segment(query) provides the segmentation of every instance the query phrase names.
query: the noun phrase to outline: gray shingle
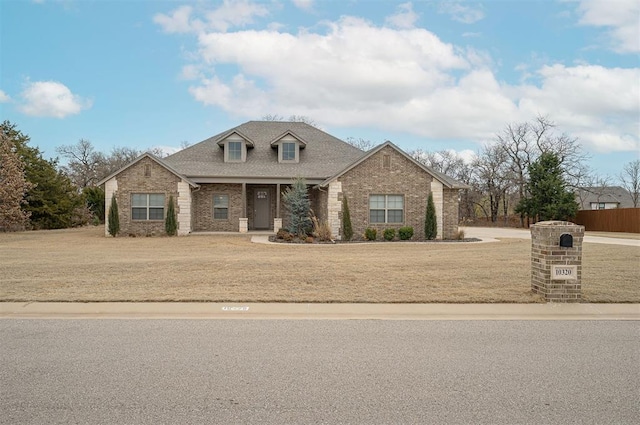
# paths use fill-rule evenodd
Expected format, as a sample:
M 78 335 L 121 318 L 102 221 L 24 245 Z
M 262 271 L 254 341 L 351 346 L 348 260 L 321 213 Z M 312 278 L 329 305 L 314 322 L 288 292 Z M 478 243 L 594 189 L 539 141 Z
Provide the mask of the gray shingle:
M 252 178 L 284 178 L 303 177 L 309 179 L 323 179 L 335 174 L 365 154 L 364 152 L 310 125 L 300 122 L 251 121 L 212 137 L 165 158 L 164 161 L 180 173 L 191 178 L 241 177 Z M 225 163 L 223 149 L 216 144 L 234 131 L 244 135 L 256 144 L 253 148 L 248 150 L 246 163 Z M 299 163 L 278 163 L 278 151 L 269 145 L 275 139 L 289 130 L 307 144 L 301 151 Z

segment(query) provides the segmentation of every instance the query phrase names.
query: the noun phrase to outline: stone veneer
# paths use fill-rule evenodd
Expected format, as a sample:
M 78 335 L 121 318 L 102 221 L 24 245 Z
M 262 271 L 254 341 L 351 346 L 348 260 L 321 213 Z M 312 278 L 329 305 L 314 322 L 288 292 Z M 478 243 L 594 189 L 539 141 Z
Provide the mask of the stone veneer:
M 547 301 L 560 302 L 581 302 L 582 250 L 582 246 L 584 235 L 584 227 L 563 221 L 542 221 L 531 226 L 531 283 L 532 291 L 542 295 Z M 553 276 L 553 267 L 572 266 L 576 272 L 570 279 L 559 279 Z M 570 234 L 573 239 L 573 247 L 560 247 L 560 239 L 562 234 Z
M 446 189 L 422 168 L 391 147 L 387 146 L 341 176 L 336 181 L 329 184 L 328 197 L 329 221 L 333 228 L 336 224 L 335 214 L 337 202 L 342 200 L 337 183 L 341 183 L 341 193 L 348 198 L 351 220 L 354 233 L 353 240 L 361 240 L 367 227 L 376 228 L 380 239 L 385 228 L 398 228 L 410 225 L 414 230 L 414 240 L 424 240 L 424 224 L 428 194 L 433 190 L 438 216 L 438 238 L 450 239 L 455 238 L 458 230 L 458 189 Z M 397 224 L 369 224 L 369 196 L 374 194 L 385 195 L 404 195 L 404 222 Z M 383 164 L 385 155 L 388 155 L 388 164 Z
M 180 211 L 180 207 L 184 205 L 184 195 L 180 198 L 179 183 L 187 183 L 158 163 L 147 156 L 105 183 L 106 218 L 111 202 L 111 195 L 115 192 L 118 203 L 120 230 L 120 235 L 156 235 L 165 234 L 165 224 L 164 219 L 158 220 L 132 220 L 131 215 L 131 199 L 133 193 L 165 194 L 165 216 L 166 214 L 169 197 L 173 195 L 177 213 L 184 223 L 184 211 Z M 105 228 L 108 236 L 108 219 Z M 149 174 L 144 173 L 148 166 Z M 186 230 L 179 228 L 181 234 Z M 180 187 L 180 191 L 183 191 L 184 187 Z

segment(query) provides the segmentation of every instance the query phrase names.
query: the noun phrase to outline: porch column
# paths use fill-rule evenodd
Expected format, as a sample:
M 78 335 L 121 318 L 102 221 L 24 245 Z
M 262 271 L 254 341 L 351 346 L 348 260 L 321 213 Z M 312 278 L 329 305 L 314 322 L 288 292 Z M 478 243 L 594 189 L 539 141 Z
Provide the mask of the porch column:
M 280 211 L 280 195 L 281 187 L 280 183 L 277 183 L 276 186 L 276 218 L 281 218 Z
M 247 205 L 247 196 L 246 183 L 242 183 L 242 217 L 239 218 L 239 233 L 248 233 L 248 228 Z
M 247 192 L 246 183 L 242 183 L 242 217 L 246 218 L 247 217 Z

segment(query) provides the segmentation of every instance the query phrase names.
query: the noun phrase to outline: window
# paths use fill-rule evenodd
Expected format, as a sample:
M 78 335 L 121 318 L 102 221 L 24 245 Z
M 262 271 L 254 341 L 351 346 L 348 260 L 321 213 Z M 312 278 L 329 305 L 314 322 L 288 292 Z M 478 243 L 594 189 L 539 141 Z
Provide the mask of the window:
M 224 220 L 228 219 L 229 203 L 229 195 L 213 195 L 213 218 L 215 219 Z
M 227 141 L 228 156 L 227 157 L 228 161 L 242 161 L 242 155 L 243 145 L 242 147 L 243 142 L 237 141 Z
M 296 159 L 296 144 L 292 142 L 283 142 L 281 147 L 282 151 L 282 160 L 285 161 L 295 161 Z
M 144 167 L 144 176 L 146 177 L 150 177 L 151 175 L 151 165 L 149 164 L 145 164 Z
M 132 194 L 132 220 L 164 220 L 165 194 Z
M 404 199 L 403 195 L 371 195 L 369 201 L 370 219 L 370 223 L 402 223 L 404 219 L 403 217 L 404 205 Z

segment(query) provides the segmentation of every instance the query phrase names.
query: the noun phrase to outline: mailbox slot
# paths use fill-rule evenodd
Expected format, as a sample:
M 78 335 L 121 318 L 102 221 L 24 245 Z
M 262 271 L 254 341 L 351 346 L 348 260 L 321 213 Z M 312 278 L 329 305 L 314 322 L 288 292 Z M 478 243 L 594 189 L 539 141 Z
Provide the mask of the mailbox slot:
M 572 248 L 573 246 L 573 236 L 570 234 L 565 234 L 567 233 L 560 235 L 560 241 L 559 246 L 565 248 Z

